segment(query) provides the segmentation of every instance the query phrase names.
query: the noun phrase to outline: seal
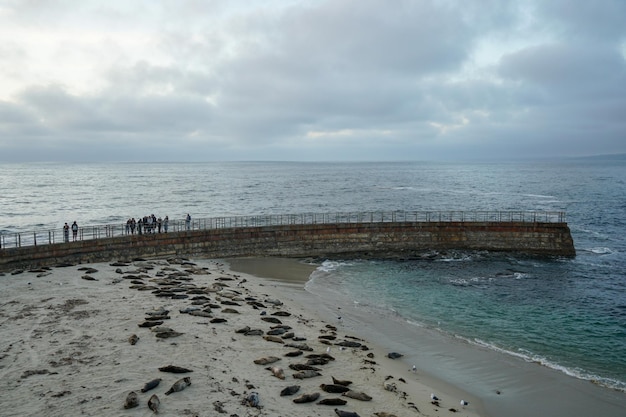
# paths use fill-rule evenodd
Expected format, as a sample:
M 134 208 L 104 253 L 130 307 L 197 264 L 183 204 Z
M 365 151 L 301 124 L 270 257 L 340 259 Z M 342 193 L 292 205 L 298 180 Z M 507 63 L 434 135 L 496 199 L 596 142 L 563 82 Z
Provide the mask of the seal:
M 404 356 L 403 354 L 396 352 L 391 352 L 387 354 L 387 357 L 391 359 L 397 359 Z
M 281 367 L 273 366 L 274 367 L 270 367 L 266 368 L 266 369 L 271 371 L 274 376 L 280 379 L 285 379 L 285 376 L 284 371 Z
M 298 379 L 302 379 L 311 378 L 317 376 L 321 376 L 321 373 L 318 372 L 313 370 L 304 370 L 293 374 L 293 378 Z
M 377 412 L 373 414 L 377 416 L 378 417 L 397 417 L 396 415 L 388 412 Z
M 339 385 L 348 386 L 353 383 L 351 382 L 353 381 L 345 380 L 340 380 L 332 376 L 333 384 Z
M 285 343 L 283 339 L 279 337 L 270 335 L 266 335 L 262 337 L 267 341 L 283 344 Z
M 345 392 L 342 395 L 347 397 L 350 398 L 362 401 L 371 401 L 372 397 L 362 392 L 358 392 L 350 390 Z
M 321 384 L 320 387 L 323 391 L 331 393 L 344 393 L 349 391 L 351 390 L 347 387 L 342 385 L 328 384 Z
M 272 356 L 267 356 L 269 357 L 262 357 L 254 360 L 254 363 L 260 365 L 267 365 L 275 362 L 280 360 L 280 358 Z
M 292 395 L 296 393 L 300 390 L 300 386 L 298 385 L 293 385 L 285 388 L 280 392 L 280 396 L 288 396 Z
M 141 390 L 142 393 L 146 392 L 155 388 L 159 385 L 162 379 L 161 378 L 157 378 L 147 382 Z
M 165 395 L 169 395 L 174 392 L 179 392 L 183 390 L 188 386 L 191 385 L 190 377 L 185 377 L 175 382 L 167 392 L 165 392 Z
M 335 408 L 335 413 L 340 417 L 360 417 L 356 412 L 344 411 Z
M 210 323 L 223 323 L 227 322 L 227 320 L 223 318 L 215 318 L 211 320 L 210 319 Z
M 251 407 L 255 407 L 258 408 L 260 404 L 259 396 L 258 392 L 254 391 L 255 392 L 252 392 L 246 397 L 242 403 Z
M 139 339 L 139 338 L 136 334 L 132 334 L 128 339 L 128 341 L 131 345 L 135 345 Z
M 316 393 L 304 394 L 303 394 L 292 401 L 295 403 L 307 403 L 316 401 L 320 396 L 320 392 L 314 392 Z
M 148 405 L 149 409 L 153 411 L 155 414 L 158 413 L 158 409 L 160 405 L 160 401 L 159 397 L 155 394 L 154 394 L 149 398 L 148 403 Z
M 128 393 L 128 394 L 125 401 L 124 408 L 127 409 L 133 408 L 138 406 L 139 405 L 138 401 L 138 397 L 135 391 L 132 391 Z
M 290 364 L 289 367 L 290 369 L 298 371 L 311 370 L 316 371 L 320 371 L 320 368 L 317 368 L 307 364 Z
M 340 398 L 326 398 L 316 403 L 319 405 L 344 405 L 348 402 L 347 401 Z
M 171 330 L 173 331 L 156 332 L 155 336 L 158 338 L 168 338 L 177 337 L 183 335 L 184 333 L 179 332 L 175 331 Z
M 179 373 L 185 373 L 192 372 L 194 371 L 183 367 L 182 367 L 174 365 L 169 365 L 162 367 L 158 368 L 160 372 Z
M 282 324 L 282 321 L 274 317 L 262 317 L 261 320 L 271 323 L 276 324 Z

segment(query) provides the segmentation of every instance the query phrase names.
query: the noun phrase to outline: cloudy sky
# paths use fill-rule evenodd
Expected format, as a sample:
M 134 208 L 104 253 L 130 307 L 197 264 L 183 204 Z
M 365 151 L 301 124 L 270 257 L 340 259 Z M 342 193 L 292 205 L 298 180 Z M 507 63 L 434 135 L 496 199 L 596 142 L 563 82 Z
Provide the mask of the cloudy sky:
M 224 160 L 442 160 L 576 156 L 626 152 L 626 0 L 293 0 L 0 0 L 0 161 L 201 161 Z

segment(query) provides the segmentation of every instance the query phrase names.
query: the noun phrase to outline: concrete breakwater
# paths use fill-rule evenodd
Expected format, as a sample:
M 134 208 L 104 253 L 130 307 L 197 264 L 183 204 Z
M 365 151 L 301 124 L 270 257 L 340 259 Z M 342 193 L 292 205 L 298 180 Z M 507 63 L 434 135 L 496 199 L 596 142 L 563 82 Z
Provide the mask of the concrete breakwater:
M 567 223 L 561 222 L 472 221 L 380 222 L 307 224 L 209 229 L 111 237 L 73 242 L 21 247 L 5 247 L 0 250 L 0 272 L 21 268 L 34 268 L 69 263 L 107 262 L 114 260 L 128 260 L 139 257 L 200 256 L 211 258 L 242 257 L 281 257 L 378 258 L 405 259 L 416 258 L 430 250 L 479 250 L 520 253 L 539 256 L 575 256 L 573 240 Z

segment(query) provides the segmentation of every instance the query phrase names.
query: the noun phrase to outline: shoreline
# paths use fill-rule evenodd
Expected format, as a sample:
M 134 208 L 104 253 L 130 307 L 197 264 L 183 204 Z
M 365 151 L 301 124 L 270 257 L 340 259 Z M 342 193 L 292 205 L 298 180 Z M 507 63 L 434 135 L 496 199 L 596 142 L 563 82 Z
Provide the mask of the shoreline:
M 347 305 L 342 310 L 344 326 L 371 340 L 385 341 L 383 348 L 405 352 L 415 352 L 402 358 L 407 364 L 416 363 L 425 384 L 439 389 L 452 388 L 461 392 L 467 391 L 479 407 L 481 415 L 505 415 L 522 417 L 531 414 L 569 417 L 583 415 L 621 416 L 626 395 L 621 392 L 595 385 L 589 381 L 581 380 L 550 368 L 522 360 L 518 358 L 445 335 L 434 330 L 411 326 L 400 320 L 391 320 L 375 316 L 353 305 Z M 328 319 L 335 315 L 333 307 L 326 302 L 326 297 L 313 294 L 304 289 L 305 282 L 300 281 L 300 289 L 288 288 L 290 294 L 305 307 Z M 262 258 L 234 262 L 233 270 L 262 271 L 271 279 L 271 268 L 263 263 L 272 264 L 273 260 Z

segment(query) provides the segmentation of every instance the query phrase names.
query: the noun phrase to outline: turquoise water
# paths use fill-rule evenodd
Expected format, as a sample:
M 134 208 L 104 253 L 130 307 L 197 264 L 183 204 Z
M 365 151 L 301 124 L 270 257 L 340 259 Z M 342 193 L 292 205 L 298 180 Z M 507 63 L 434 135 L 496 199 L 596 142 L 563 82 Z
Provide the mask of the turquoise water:
M 332 288 L 339 298 L 358 305 L 378 314 L 401 316 L 408 324 L 433 328 L 470 342 L 551 367 L 578 378 L 596 381 L 605 386 L 622 390 L 626 389 L 626 356 L 624 352 L 626 341 L 625 313 L 619 292 L 624 290 L 621 285 L 600 290 L 598 285 L 606 285 L 577 276 L 575 261 L 525 259 L 485 253 L 457 253 L 442 255 L 435 260 L 398 262 L 378 261 L 325 261 L 307 288 L 312 292 L 318 292 L 317 287 Z M 607 291 L 616 293 L 608 300 L 604 295 Z

